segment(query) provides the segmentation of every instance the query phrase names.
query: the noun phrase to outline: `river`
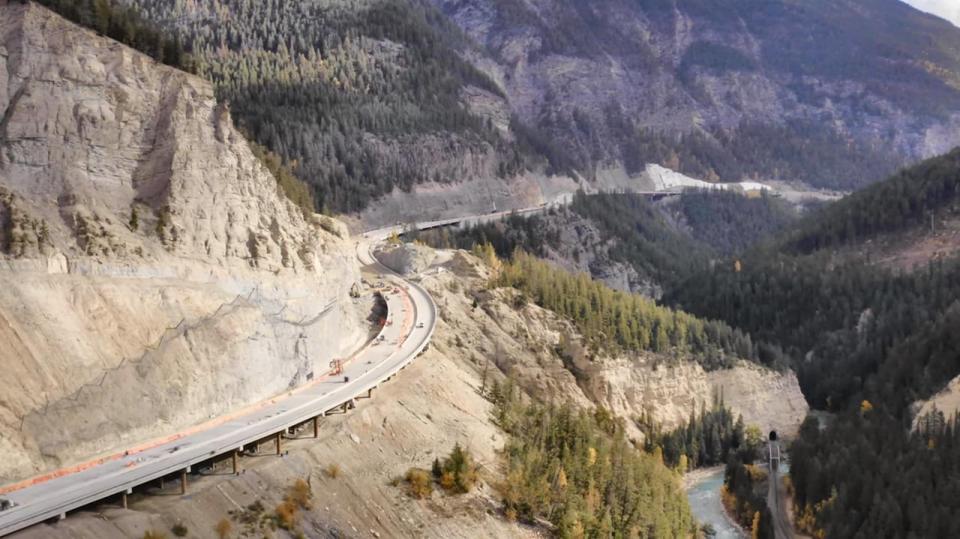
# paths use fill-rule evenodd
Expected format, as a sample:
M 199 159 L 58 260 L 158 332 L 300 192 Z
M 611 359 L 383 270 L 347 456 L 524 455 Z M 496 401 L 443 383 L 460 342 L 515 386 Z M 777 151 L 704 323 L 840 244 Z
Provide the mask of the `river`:
M 724 467 L 720 466 L 714 468 L 693 472 L 697 475 L 687 483 L 686 489 L 689 502 L 693 514 L 697 521 L 703 524 L 710 524 L 716 532 L 715 539 L 746 539 L 746 535 L 727 516 L 720 500 L 720 490 L 723 483 Z

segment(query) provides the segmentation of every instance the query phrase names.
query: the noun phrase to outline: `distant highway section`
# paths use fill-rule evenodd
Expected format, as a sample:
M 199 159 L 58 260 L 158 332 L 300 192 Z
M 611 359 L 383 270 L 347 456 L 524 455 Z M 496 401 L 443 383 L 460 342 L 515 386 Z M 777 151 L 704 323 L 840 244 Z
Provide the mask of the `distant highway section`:
M 278 396 L 247 412 L 205 429 L 139 452 L 126 454 L 94 464 L 82 470 L 26 485 L 0 495 L 13 506 L 0 511 L 0 537 L 50 519 L 63 518 L 69 511 L 109 498 L 131 493 L 133 488 L 170 476 L 185 478 L 192 467 L 222 455 L 233 455 L 255 443 L 275 437 L 278 450 L 281 434 L 292 428 L 323 416 L 329 411 L 352 404 L 355 398 L 368 395 L 380 384 L 391 378 L 412 361 L 429 345 L 437 320 L 437 309 L 430 295 L 417 284 L 406 281 L 377 263 L 371 254 L 373 244 L 365 239 L 357 244 L 359 259 L 384 282 L 383 296 L 387 304 L 387 322 L 375 340 L 344 365 L 341 373 L 324 377 L 292 391 Z

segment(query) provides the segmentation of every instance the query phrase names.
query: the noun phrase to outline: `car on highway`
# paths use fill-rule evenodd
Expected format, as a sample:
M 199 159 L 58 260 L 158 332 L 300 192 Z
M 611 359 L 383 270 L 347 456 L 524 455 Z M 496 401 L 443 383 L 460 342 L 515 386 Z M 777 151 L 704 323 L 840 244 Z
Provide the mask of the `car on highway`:
M 17 505 L 16 503 L 11 500 L 4 498 L 0 498 L 0 511 L 3 511 L 11 509 Z

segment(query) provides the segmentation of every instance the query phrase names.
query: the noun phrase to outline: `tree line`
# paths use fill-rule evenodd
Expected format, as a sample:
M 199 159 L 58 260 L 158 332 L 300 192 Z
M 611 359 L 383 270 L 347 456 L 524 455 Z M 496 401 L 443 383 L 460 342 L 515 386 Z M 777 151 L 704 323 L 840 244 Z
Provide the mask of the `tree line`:
M 721 322 L 701 319 L 682 311 L 659 306 L 650 299 L 637 295 L 613 290 L 584 274 L 572 275 L 522 251 L 517 253 L 505 264 L 493 285 L 513 287 L 539 305 L 571 320 L 578 328 L 592 348 L 640 352 L 649 351 L 665 354 L 690 354 L 708 370 L 732 366 L 736 358 L 751 359 L 773 365 L 780 365 L 780 352 L 773 347 L 756 347 L 748 335 Z
M 839 417 L 824 430 L 813 417 L 802 425 L 799 438 L 791 447 L 791 477 L 798 522 L 804 531 L 818 537 L 908 537 L 939 538 L 960 536 L 960 496 L 960 420 L 957 416 L 945 421 L 942 412 L 924 420 L 920 429 L 911 431 L 908 423 L 880 406 L 865 405 Z
M 194 72 L 195 66 L 191 55 L 187 54 L 181 41 L 177 37 L 161 32 L 151 23 L 143 19 L 138 10 L 124 6 L 112 0 L 34 0 L 40 4 L 59 14 L 65 18 L 133 48 L 150 56 L 159 62 L 190 72 Z
M 919 164 L 902 170 L 885 181 L 865 188 L 824 208 L 786 238 L 786 246 L 793 251 L 804 253 L 862 241 L 878 235 L 896 232 L 919 226 L 935 228 L 937 220 L 956 213 L 960 184 L 960 147 L 946 154 L 929 159 Z
M 489 396 L 494 404 L 493 418 L 509 435 L 502 453 L 507 476 L 499 488 L 506 517 L 532 523 L 543 518 L 551 523 L 559 537 L 689 537 L 696 526 L 677 476 L 655 457 L 635 448 L 625 437 L 622 423 L 602 408 L 590 411 L 567 405 L 549 405 L 525 403 L 510 381 L 496 387 Z
M 126 0 L 149 19 L 186 43 L 197 63 L 198 72 L 214 83 L 218 98 L 229 103 L 234 119 L 254 140 L 282 158 L 300 179 L 310 185 L 317 211 L 346 212 L 361 210 L 372 200 L 397 187 L 406 190 L 423 181 L 447 182 L 462 179 L 459 167 L 430 155 L 430 148 L 452 152 L 493 153 L 500 157 L 494 173 L 507 176 L 522 168 L 527 157 L 505 140 L 491 123 L 470 112 L 461 102 L 461 91 L 467 84 L 499 96 L 501 89 L 457 53 L 466 46 L 466 38 L 435 9 L 427 4 L 393 0 L 357 4 L 333 1 L 288 2 L 279 0 L 209 0 L 202 2 L 181 2 L 174 0 Z
M 756 426 L 746 426 L 741 415 L 735 419 L 730 409 L 724 405 L 722 399 L 718 397 L 709 409 L 704 405 L 698 410 L 692 411 L 687 422 L 672 430 L 666 431 L 645 412 L 635 421 L 645 436 L 644 444 L 648 452 L 660 451 L 666 465 L 683 473 L 696 468 L 725 464 L 731 455 L 738 455 L 742 461 L 749 463 L 758 457 L 763 439 L 762 434 Z
M 724 472 L 724 484 L 721 491 L 721 501 L 725 507 L 740 525 L 746 529 L 750 530 L 752 539 L 771 539 L 775 537 L 771 512 L 766 502 L 766 496 L 768 476 L 765 471 L 745 460 L 739 455 L 734 454 L 729 457 Z

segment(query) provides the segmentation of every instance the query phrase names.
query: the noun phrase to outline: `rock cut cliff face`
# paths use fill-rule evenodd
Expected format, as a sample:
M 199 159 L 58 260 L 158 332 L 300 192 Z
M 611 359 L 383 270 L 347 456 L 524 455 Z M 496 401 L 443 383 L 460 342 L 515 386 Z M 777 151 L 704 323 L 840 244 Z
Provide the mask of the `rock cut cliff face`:
M 78 27 L 31 3 L 0 2 L 0 372 L 0 484 L 164 435 L 295 386 L 362 337 L 363 328 L 347 293 L 359 276 L 351 243 L 342 226 L 318 216 L 305 216 L 280 191 L 274 178 L 252 153 L 208 83 Z

